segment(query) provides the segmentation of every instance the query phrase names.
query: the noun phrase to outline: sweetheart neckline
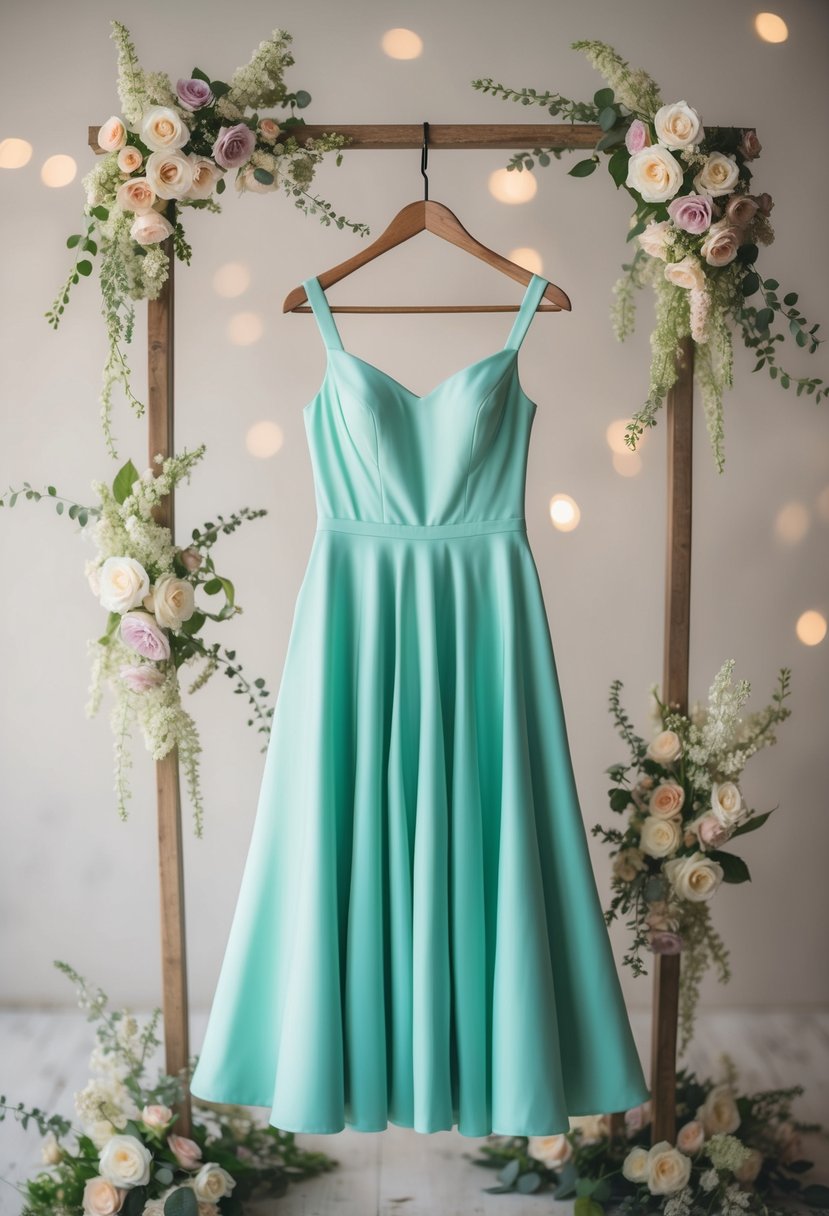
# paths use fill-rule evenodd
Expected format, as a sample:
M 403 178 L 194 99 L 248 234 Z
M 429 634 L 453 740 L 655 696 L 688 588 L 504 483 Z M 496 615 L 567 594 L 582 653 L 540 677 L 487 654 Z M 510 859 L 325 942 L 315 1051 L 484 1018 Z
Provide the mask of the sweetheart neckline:
M 329 355 L 344 355 L 348 358 L 357 361 L 400 389 L 409 397 L 420 403 L 426 401 L 435 396 L 450 383 L 461 376 L 503 355 L 508 354 L 515 357 L 518 353 L 516 348 L 504 347 L 480 358 L 450 374 L 425 394 L 420 395 L 416 393 L 383 369 L 365 359 L 345 349 L 329 349 Z

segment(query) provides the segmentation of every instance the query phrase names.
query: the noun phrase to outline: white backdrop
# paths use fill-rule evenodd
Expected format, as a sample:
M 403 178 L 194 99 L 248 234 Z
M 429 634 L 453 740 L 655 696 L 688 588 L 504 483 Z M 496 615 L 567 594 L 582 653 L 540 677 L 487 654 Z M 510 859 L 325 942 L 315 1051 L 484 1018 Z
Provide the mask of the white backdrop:
M 293 32 L 296 60 L 287 83 L 312 92 L 309 123 L 545 121 L 547 114 L 484 97 L 468 83 L 479 75 L 587 99 L 604 82 L 569 44 L 575 38 L 600 37 L 657 78 L 667 99 L 687 99 L 710 122 L 756 125 L 763 147 L 755 185 L 773 194 L 776 243 L 762 251 L 762 271 L 798 293 L 806 315 L 829 331 L 825 64 L 829 50 L 827 11 L 821 0 L 785 0 L 789 42 L 770 47 L 752 33 L 753 4 L 700 0 L 692 7 L 653 0 L 491 3 L 246 3 L 233 11 L 215 0 L 172 6 L 151 0 L 120 13 L 92 0 L 61 7 L 37 1 L 8 10 L 1 50 L 4 136 L 24 136 L 35 146 L 29 166 L 0 176 L 4 219 L 0 369 L 3 401 L 2 486 L 55 483 L 61 493 L 92 503 L 90 481 L 115 474 L 100 431 L 97 400 L 105 345 L 96 278 L 78 286 L 57 335 L 43 317 L 69 267 L 65 236 L 80 229 L 88 127 L 118 111 L 110 17 L 127 21 L 145 67 L 187 76 L 194 65 L 225 79 L 278 24 Z M 614 472 L 604 429 L 639 406 L 647 391 L 651 303 L 642 294 L 636 336 L 617 345 L 608 314 L 631 203 L 603 174 L 587 182 L 568 177 L 569 158 L 540 171 L 534 201 L 514 207 L 493 200 L 486 183 L 510 152 L 434 152 L 430 157 L 430 196 L 449 205 L 476 237 L 497 250 L 536 247 L 544 274 L 569 292 L 573 313 L 536 315 L 520 356 L 522 384 L 536 402 L 525 513 L 548 609 L 586 825 L 608 822 L 605 768 L 627 755 L 605 708 L 610 681 L 624 679 L 626 705 L 645 731 L 648 684 L 662 679 L 665 415 L 643 445 L 644 470 L 631 479 Z M 793 667 L 793 714 L 775 748 L 751 761 L 743 787 L 758 810 L 781 804 L 767 826 L 744 845 L 754 882 L 719 892 L 715 914 L 732 952 L 734 981 L 703 988 L 709 1003 L 812 1005 L 829 997 L 822 957 L 827 923 L 825 731 L 828 643 L 809 649 L 796 640 L 794 622 L 808 607 L 829 613 L 825 557 L 829 523 L 816 504 L 829 483 L 829 406 L 775 387 L 738 342 L 735 389 L 726 400 L 726 472 L 715 473 L 699 406 L 696 417 L 691 696 L 703 698 L 720 663 L 729 656 L 754 684 L 753 708 L 765 703 L 781 664 Z M 2 746 L 2 1001 L 64 1003 L 73 995 L 51 960 L 65 958 L 119 1001 L 149 1006 L 160 999 L 153 765 L 135 737 L 131 816 L 125 824 L 115 815 L 107 698 L 97 720 L 83 716 L 90 670 L 84 646 L 104 621 L 82 573 L 92 545 L 46 504 L 23 503 L 0 516 L 4 556 Z M 325 354 L 313 316 L 280 311 L 287 291 L 359 249 L 363 239 L 304 215 L 282 194 L 236 198 L 229 189 L 220 215 L 184 213 L 194 264 L 177 268 L 177 449 L 207 443 L 207 457 L 177 499 L 178 539 L 185 543 L 192 527 L 243 506 L 267 507 L 269 514 L 216 545 L 217 564 L 236 584 L 244 615 L 211 633 L 277 691 L 293 610 L 315 527 L 313 488 L 301 412 L 321 381 Z M 194 840 L 184 803 L 191 1000 L 206 1004 L 215 984 L 251 829 L 264 755 L 226 676 L 219 675 L 191 701 L 204 742 L 205 838 Z M 337 316 L 346 346 L 419 392 L 504 342 L 511 314 Z M 331 290 L 332 302 L 520 300 L 521 286 L 426 233 Z M 373 240 L 400 207 L 423 194 L 418 151 L 354 152 L 320 170 L 314 188 L 350 218 L 371 224 Z M 121 456 L 146 467 L 146 433 L 116 391 L 115 430 Z M 391 61 L 379 45 L 384 29 L 412 26 L 425 42 L 415 61 Z M 246 431 L 265 418 L 284 430 L 282 451 L 265 461 L 246 452 Z M 212 276 L 228 260 L 251 266 L 251 288 L 235 301 L 216 295 Z M 774 518 L 792 500 L 805 505 L 811 524 L 798 546 L 776 540 Z M 76 157 L 79 177 L 60 191 L 41 185 L 38 166 L 57 151 Z M 560 534 L 549 524 L 548 499 L 559 490 L 573 495 L 583 514 L 577 530 Z M 252 346 L 230 343 L 227 323 L 242 309 L 262 315 L 264 336 Z M 136 392 L 146 400 L 144 305 L 130 352 Z M 782 361 L 797 373 L 829 376 L 827 355 L 806 356 L 791 344 Z M 631 1008 L 650 1005 L 651 981 L 621 972 Z M 608 894 L 609 864 L 602 846 L 590 836 L 600 890 Z M 618 926 L 612 936 L 619 961 L 627 939 Z

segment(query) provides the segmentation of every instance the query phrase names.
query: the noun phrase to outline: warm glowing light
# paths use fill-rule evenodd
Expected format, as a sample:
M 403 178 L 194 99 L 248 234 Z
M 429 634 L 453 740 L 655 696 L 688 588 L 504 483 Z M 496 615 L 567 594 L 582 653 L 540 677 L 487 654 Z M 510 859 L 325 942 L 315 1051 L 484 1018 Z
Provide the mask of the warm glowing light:
M 606 441 L 612 452 L 628 455 L 638 455 L 646 438 L 646 434 L 641 435 L 637 438 L 635 451 L 628 446 L 625 441 L 626 429 L 630 419 L 616 419 L 607 426 L 605 433 Z
M 799 640 L 805 645 L 813 646 L 821 643 L 825 638 L 827 631 L 827 622 L 823 614 L 815 610 L 808 610 L 799 617 L 796 626 L 796 633 Z
M 622 476 L 629 477 L 637 476 L 641 472 L 642 466 L 642 459 L 638 452 L 626 451 L 624 452 L 613 451 L 612 460 L 614 470 Z
M 28 163 L 32 155 L 32 146 L 28 141 L 16 138 L 7 138 L 0 141 L 0 168 L 19 168 Z
M 528 270 L 530 273 L 541 274 L 543 269 L 543 262 L 540 253 L 535 249 L 531 247 L 520 247 L 510 251 L 507 255 L 509 259 Z
M 780 43 L 786 41 L 788 37 L 788 28 L 785 21 L 775 13 L 767 12 L 761 12 L 756 15 L 754 23 L 756 33 L 763 40 L 770 43 Z
M 214 289 L 219 296 L 226 298 L 234 298 L 244 293 L 249 286 L 251 277 L 249 268 L 241 263 L 230 262 L 223 265 L 216 270 L 213 279 Z
M 551 497 L 549 510 L 552 523 L 560 531 L 571 531 L 578 525 L 580 518 L 580 509 L 572 497 L 562 492 Z
M 819 493 L 816 502 L 817 512 L 824 521 L 829 521 L 829 484 Z
M 260 315 L 252 312 L 243 312 L 233 315 L 228 324 L 228 337 L 232 344 L 239 345 L 251 345 L 260 339 L 264 328 L 262 319 Z
M 41 167 L 41 179 L 46 186 L 56 188 L 66 186 L 76 178 L 77 166 L 73 157 L 65 154 L 57 154 L 48 158 Z
M 407 28 L 393 28 L 385 32 L 382 37 L 381 44 L 384 51 L 389 57 L 402 60 L 416 58 L 421 55 L 423 48 L 423 42 L 419 35 Z
M 808 530 L 810 521 L 809 511 L 802 502 L 793 501 L 784 505 L 778 512 L 775 519 L 774 530 L 778 539 L 788 544 L 797 544 L 802 540 Z
M 282 448 L 284 441 L 284 434 L 281 427 L 272 421 L 264 420 L 254 424 L 246 432 L 246 446 L 249 453 L 255 457 L 264 459 L 272 457 Z
M 537 192 L 537 181 L 533 173 L 526 170 L 518 171 L 510 171 L 506 169 L 498 169 L 491 173 L 489 179 L 489 191 L 498 201 L 510 204 L 520 204 L 531 200 Z

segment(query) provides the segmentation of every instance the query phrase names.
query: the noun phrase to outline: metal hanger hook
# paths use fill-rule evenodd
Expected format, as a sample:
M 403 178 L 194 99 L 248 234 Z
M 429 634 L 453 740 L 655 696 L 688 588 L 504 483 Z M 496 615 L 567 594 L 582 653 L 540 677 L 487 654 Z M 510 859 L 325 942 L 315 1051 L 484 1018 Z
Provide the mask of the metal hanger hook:
M 429 122 L 423 121 L 423 138 L 421 160 L 421 172 L 424 179 L 424 200 L 428 200 L 428 179 L 426 170 L 428 155 L 428 142 Z

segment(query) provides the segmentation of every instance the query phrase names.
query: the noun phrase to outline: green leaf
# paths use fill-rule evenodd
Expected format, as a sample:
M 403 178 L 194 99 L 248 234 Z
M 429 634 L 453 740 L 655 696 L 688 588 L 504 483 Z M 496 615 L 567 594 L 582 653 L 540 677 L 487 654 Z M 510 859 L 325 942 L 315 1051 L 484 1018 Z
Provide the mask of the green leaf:
M 759 330 L 767 330 L 773 319 L 774 313 L 771 308 L 764 308 L 758 311 L 756 318 L 756 325 Z
M 798 297 L 798 292 L 790 292 L 785 295 L 783 299 L 784 304 L 788 306 L 792 306 L 797 303 Z
M 215 577 L 202 584 L 203 589 L 207 595 L 214 595 L 219 593 L 223 587 L 223 580 L 219 577 Z
M 713 850 L 708 853 L 709 857 L 718 862 L 723 867 L 723 881 L 730 883 L 739 883 L 750 880 L 750 874 L 746 863 L 740 858 L 735 855 L 717 850 Z
M 625 810 L 632 800 L 632 796 L 630 791 L 620 788 L 615 788 L 608 791 L 609 795 L 610 807 L 614 812 L 621 812 Z
M 216 100 L 230 91 L 230 85 L 222 81 L 214 80 L 216 81 L 210 81 L 210 88 Z
M 596 159 L 590 158 L 590 159 L 579 161 L 569 170 L 569 175 L 577 177 L 586 177 L 595 171 L 598 163 Z
M 578 1174 L 572 1160 L 566 1163 L 564 1167 L 559 1173 L 557 1185 L 553 1196 L 556 1200 L 568 1198 L 575 1194 L 577 1175 Z
M 136 1186 L 128 1190 L 123 1203 L 119 1211 L 120 1216 L 140 1216 L 143 1212 L 147 1197 L 147 1188 L 144 1186 Z
M 530 1171 L 521 1175 L 518 1179 L 516 1184 L 516 1188 L 519 1192 L 527 1194 L 532 1193 L 540 1187 L 542 1180 L 541 1175 L 534 1171 Z
M 74 234 L 67 238 L 66 242 L 67 248 L 72 248 L 76 246 L 80 241 L 82 239 L 80 234 Z
M 88 259 L 83 259 L 77 263 L 76 268 L 79 273 L 84 276 L 90 276 L 92 269 L 92 264 Z
M 169 1195 L 165 1201 L 163 1209 L 165 1216 L 198 1216 L 198 1203 L 193 1189 L 189 1187 L 179 1187 Z
M 806 345 L 808 341 L 807 335 L 801 330 L 795 335 L 796 343 L 801 347 Z
M 753 271 L 749 271 L 743 278 L 741 285 L 742 296 L 746 297 L 755 293 L 759 288 L 760 282 L 759 275 Z
M 587 1196 L 583 1196 L 576 1199 L 574 1207 L 574 1216 L 604 1216 L 604 1208 L 591 1197 Z
M 601 1204 L 610 1198 L 612 1191 L 612 1187 L 607 1177 L 603 1177 L 598 1180 L 593 1192 L 593 1199 Z
M 737 826 L 732 834 L 732 838 L 755 830 L 764 824 L 773 811 L 769 811 L 759 815 L 753 815 L 741 824 Z
M 109 214 L 108 208 L 102 205 L 98 205 L 90 209 L 90 214 L 98 219 L 103 221 L 107 219 Z
M 306 90 L 299 90 L 295 95 L 295 102 L 298 108 L 306 108 L 311 101 L 311 96 Z
M 593 101 L 594 105 L 600 110 L 612 105 L 614 100 L 614 93 L 612 88 L 606 87 L 599 90 L 594 94 Z
M 191 636 L 198 632 L 204 623 L 206 618 L 205 614 L 197 611 L 194 611 L 190 618 L 182 623 L 181 632 L 188 636 Z
M 202 70 L 197 67 L 194 67 L 191 73 L 191 78 L 200 80 L 206 83 L 210 84 L 209 77 Z
M 78 513 L 77 518 L 78 522 L 81 527 L 85 527 L 88 521 L 88 512 L 82 508 Z
M 63 513 L 64 509 L 64 503 L 59 500 L 56 504 L 56 511 L 59 515 Z
M 139 479 L 139 473 L 132 461 L 128 460 L 117 473 L 112 486 L 113 494 L 117 503 L 121 504 L 130 496 L 132 484 Z
M 163 1166 L 155 1172 L 155 1180 L 160 1184 L 164 1186 L 169 1185 L 173 1180 L 173 1171 L 167 1166 Z
M 764 287 L 768 290 L 776 290 L 779 286 L 779 282 L 773 278 L 769 278 L 764 281 Z
M 608 162 L 608 169 L 617 189 L 624 184 L 627 176 L 629 163 L 629 154 L 626 147 L 620 146 L 610 156 Z
M 504 1186 L 512 1186 L 518 1176 L 520 1168 L 520 1163 L 518 1158 L 512 1158 L 507 1164 L 498 1174 L 498 1178 Z
M 598 122 L 603 131 L 609 131 L 614 127 L 618 117 L 617 111 L 611 104 L 600 111 Z
M 50 496 L 56 496 L 57 491 L 55 486 L 50 485 L 47 487 L 47 491 Z
M 219 178 L 216 184 L 216 193 L 220 194 L 224 192 L 226 188 L 226 184 L 223 178 Z
M 274 180 L 274 176 L 272 173 L 261 167 L 255 167 L 253 176 L 256 180 L 264 184 L 272 184 Z
M 803 1199 L 809 1206 L 820 1208 L 829 1206 L 829 1187 L 818 1183 L 813 1183 L 808 1185 L 798 1192 L 799 1198 Z

